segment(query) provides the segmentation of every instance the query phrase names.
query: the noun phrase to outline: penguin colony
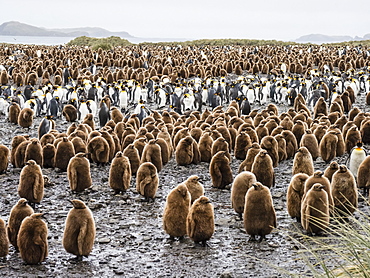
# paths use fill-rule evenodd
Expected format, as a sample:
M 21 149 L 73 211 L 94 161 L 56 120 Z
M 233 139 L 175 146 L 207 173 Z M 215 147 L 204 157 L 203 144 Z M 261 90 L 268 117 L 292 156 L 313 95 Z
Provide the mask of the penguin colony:
M 231 205 L 242 220 L 251 240 L 262 240 L 278 226 L 271 193 L 275 183 L 275 168 L 284 160 L 293 159 L 292 179 L 287 192 L 287 211 L 310 234 L 321 234 L 329 226 L 331 217 L 343 216 L 348 217 L 357 209 L 358 188 L 363 188 L 365 195 L 370 187 L 369 169 L 370 161 L 362 145 L 370 143 L 370 114 L 355 107 L 358 94 L 370 94 L 370 51 L 362 47 L 330 48 L 316 46 L 302 47 L 226 47 L 220 52 L 218 48 L 208 47 L 202 50 L 196 47 L 164 47 L 134 46 L 107 52 L 100 49 L 96 52 L 88 48 L 49 47 L 38 56 L 39 46 L 27 47 L 17 46 L 0 49 L 0 63 L 3 67 L 0 83 L 0 111 L 9 122 L 26 132 L 33 128 L 34 117 L 45 117 L 39 127 L 39 138 L 18 135 L 1 147 L 0 158 L 1 172 L 7 172 L 9 160 L 13 167 L 22 168 L 19 186 L 19 200 L 10 213 L 7 228 L 0 222 L 0 240 L 6 257 L 8 244 L 4 233 L 28 265 L 42 263 L 48 255 L 47 224 L 41 219 L 42 213 L 36 212 L 28 205 L 42 202 L 44 191 L 42 168 L 53 168 L 67 173 L 71 191 L 82 192 L 91 186 L 90 164 L 111 168 L 108 184 L 116 194 L 126 191 L 136 176 L 137 192 L 152 201 L 160 187 L 158 178 L 169 159 L 175 159 L 178 166 L 185 167 L 190 164 L 208 163 L 212 187 L 220 189 L 231 188 Z M 214 208 L 197 176 L 190 176 L 168 194 L 163 213 L 163 230 L 173 239 L 186 237 L 205 245 L 215 232 Z M 80 259 L 92 252 L 95 236 L 95 223 L 91 212 L 81 200 L 72 200 L 73 207 L 66 220 L 63 242 L 64 249 Z M 350 166 L 329 164 L 327 169 L 313 169 L 313 161 L 320 159 L 328 164 L 346 153 L 350 154 Z M 234 179 L 230 166 L 232 159 L 240 160 L 239 176 Z M 57 124 L 64 120 L 71 123 L 67 130 L 59 130 Z M 287 107 L 286 112 L 278 113 L 278 106 Z M 36 171 L 27 171 L 28 166 L 35 166 Z M 34 181 L 24 186 L 23 179 Z M 31 238 L 30 234 L 38 234 L 38 239 Z M 84 237 L 75 235 L 83 230 Z M 95 71 L 88 70 L 93 63 Z M 83 168 L 83 174 L 76 171 Z

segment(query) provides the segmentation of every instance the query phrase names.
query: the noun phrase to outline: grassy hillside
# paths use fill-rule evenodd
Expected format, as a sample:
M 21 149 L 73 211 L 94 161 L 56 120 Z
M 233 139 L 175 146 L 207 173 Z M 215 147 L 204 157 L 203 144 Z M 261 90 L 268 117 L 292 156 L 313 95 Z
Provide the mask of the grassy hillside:
M 94 49 L 103 48 L 101 49 L 105 50 L 111 49 L 117 46 L 124 46 L 133 45 L 129 41 L 125 39 L 121 39 L 120 37 L 113 36 L 106 38 L 95 38 L 83 36 L 74 39 L 67 43 L 67 45 L 86 46 L 88 46 L 93 48 Z

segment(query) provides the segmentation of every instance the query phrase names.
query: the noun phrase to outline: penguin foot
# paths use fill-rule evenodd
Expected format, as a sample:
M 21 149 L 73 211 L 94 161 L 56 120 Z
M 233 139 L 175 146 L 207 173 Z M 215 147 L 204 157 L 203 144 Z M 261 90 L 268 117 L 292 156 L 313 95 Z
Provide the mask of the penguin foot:
M 253 242 L 257 241 L 255 237 L 255 235 L 251 235 L 248 241 L 249 242 Z
M 265 238 L 265 236 L 260 236 L 260 237 L 258 241 L 258 242 L 262 242 Z

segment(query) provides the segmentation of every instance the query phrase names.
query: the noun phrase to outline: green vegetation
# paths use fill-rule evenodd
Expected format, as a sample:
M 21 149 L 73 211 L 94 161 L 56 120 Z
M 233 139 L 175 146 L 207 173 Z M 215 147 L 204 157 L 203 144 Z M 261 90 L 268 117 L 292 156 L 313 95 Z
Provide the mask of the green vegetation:
M 248 46 L 252 46 L 275 45 L 284 45 L 299 44 L 297 43 L 291 42 L 287 42 L 272 40 L 261 40 L 239 39 L 200 39 L 202 40 L 197 40 L 181 42 L 168 42 L 150 43 L 146 42 L 138 44 L 141 45 L 181 45 L 186 46 L 190 45 L 201 46 L 205 45 L 212 46 L 222 46 L 231 45 Z
M 361 46 L 359 45 L 367 47 L 370 46 L 370 40 L 363 40 L 361 41 L 349 41 L 338 43 L 331 43 L 325 44 L 323 45 L 338 46 Z
M 86 46 L 88 46 L 93 48 L 94 49 L 102 48 L 104 50 L 108 50 L 118 46 L 128 46 L 133 44 L 129 42 L 129 41 L 116 36 L 112 36 L 107 38 L 94 38 L 85 36 L 81 36 L 74 39 L 67 43 L 67 45 Z
M 314 277 L 370 277 L 370 217 L 365 213 L 358 210 L 355 216 L 348 219 L 335 218 L 328 229 L 326 237 L 314 237 L 305 235 L 298 231 L 298 232 L 286 231 L 299 250 L 298 253 L 301 260 L 307 265 Z M 368 205 L 367 200 L 363 201 Z

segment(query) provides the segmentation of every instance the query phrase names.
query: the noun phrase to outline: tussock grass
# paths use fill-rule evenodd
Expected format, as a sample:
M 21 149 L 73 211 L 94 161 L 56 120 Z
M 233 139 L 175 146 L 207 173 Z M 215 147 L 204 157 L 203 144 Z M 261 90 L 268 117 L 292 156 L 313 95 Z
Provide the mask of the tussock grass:
M 298 247 L 298 258 L 303 261 L 312 273 L 314 277 L 370 277 L 370 217 L 364 212 L 357 210 L 355 217 L 351 217 L 342 216 L 345 212 L 336 213 L 332 219 L 330 224 L 326 231 L 325 236 L 309 236 L 299 231 L 284 231 Z M 366 209 L 369 204 L 366 200 L 364 200 Z M 315 221 L 320 225 L 320 218 Z

